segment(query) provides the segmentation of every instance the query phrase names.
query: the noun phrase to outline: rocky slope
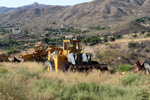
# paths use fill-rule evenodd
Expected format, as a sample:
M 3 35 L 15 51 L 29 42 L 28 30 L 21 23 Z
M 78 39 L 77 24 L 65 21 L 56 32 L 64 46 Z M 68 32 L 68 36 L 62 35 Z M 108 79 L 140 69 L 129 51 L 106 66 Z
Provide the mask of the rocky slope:
M 46 27 L 51 27 L 55 26 L 60 27 L 63 25 L 64 26 L 85 27 L 101 25 L 109 25 L 118 23 L 130 20 L 132 20 L 138 17 L 146 16 L 150 16 L 150 0 L 93 0 L 95 1 L 80 4 L 69 7 L 59 6 L 54 6 L 46 7 L 46 8 L 41 5 L 41 7 L 36 8 L 36 3 L 32 5 L 35 5 L 35 7 L 25 6 L 25 8 L 29 8 L 31 9 L 27 9 L 16 11 L 18 12 L 2 15 L 0 15 L 0 24 L 6 24 L 19 23 L 23 23 L 23 26 L 26 27 L 37 26 L 41 28 Z M 50 24 L 51 22 L 55 22 L 57 24 Z

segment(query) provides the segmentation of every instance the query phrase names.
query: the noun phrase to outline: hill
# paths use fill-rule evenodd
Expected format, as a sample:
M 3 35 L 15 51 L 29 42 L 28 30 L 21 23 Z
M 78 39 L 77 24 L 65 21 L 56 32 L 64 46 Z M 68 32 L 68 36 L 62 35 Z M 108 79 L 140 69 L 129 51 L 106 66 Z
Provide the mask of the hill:
M 93 0 L 95 1 L 75 5 L 73 6 L 51 6 L 43 5 L 36 3 L 22 7 L 17 11 L 12 13 L 2 14 L 0 16 L 0 34 L 9 34 L 4 36 L 0 37 L 1 40 L 12 37 L 14 35 L 8 35 L 13 32 L 11 31 L 18 28 L 23 31 L 22 32 L 28 31 L 28 37 L 25 38 L 38 40 L 41 40 L 47 36 L 46 34 L 49 34 L 49 39 L 52 35 L 55 38 L 63 37 L 64 35 L 59 36 L 61 35 L 58 34 L 63 34 L 67 35 L 71 34 L 83 36 L 95 35 L 116 34 L 125 34 L 138 32 L 149 31 L 149 25 L 148 27 L 136 22 L 135 19 L 139 18 L 144 17 L 148 18 L 150 15 L 150 6 L 149 0 L 112 0 Z M 21 38 L 25 37 L 23 34 Z M 72 31 L 69 29 L 73 29 Z M 15 40 L 19 40 L 21 39 L 17 39 Z M 32 35 L 35 34 L 37 35 Z M 21 36 L 16 36 L 19 37 Z
M 118 26 L 118 27 L 113 29 L 110 33 L 115 34 L 127 34 L 141 32 L 141 33 L 145 32 L 150 31 L 150 27 L 146 27 L 134 21 L 129 21 L 131 22 L 127 22 Z
M 51 5 L 38 4 L 37 2 L 32 3 L 34 4 L 28 5 L 27 5 L 20 7 L 15 8 L 11 7 L 12 8 L 5 7 L 1 6 L 3 7 L 0 7 L 0 14 L 4 14 L 18 12 L 16 11 L 23 10 L 33 8 L 41 8 L 50 7 Z
M 93 2 L 76 5 L 72 7 L 69 7 L 64 10 L 62 14 L 60 14 L 62 20 L 71 24 L 80 25 L 88 26 L 91 25 L 100 24 L 106 22 L 104 23 L 108 23 L 109 21 L 110 25 L 112 21 L 116 21 L 115 22 L 124 20 L 124 21 L 128 19 L 127 17 L 131 17 L 130 18 L 134 17 L 149 16 L 150 14 L 149 15 L 150 10 L 147 8 L 150 8 L 150 5 L 149 0 L 114 0 L 94 0 Z M 144 5 L 146 4 L 147 6 Z
M 125 21 L 129 19 L 144 16 L 150 16 L 150 9 L 149 11 L 150 5 L 149 0 L 112 0 L 94 0 L 94 1 L 86 3 L 80 4 L 74 6 L 68 7 L 50 7 L 47 9 L 44 5 L 42 5 L 35 3 L 31 5 L 22 7 L 19 9 L 24 11 L 19 11 L 14 13 L 1 16 L 0 15 L 1 20 L 0 23 L 9 23 L 9 21 L 13 22 L 14 23 L 17 21 L 15 20 L 24 21 L 25 16 L 28 17 L 27 21 L 33 20 L 33 18 L 35 23 L 36 23 L 40 21 L 44 23 L 41 23 L 44 25 L 49 20 L 57 21 L 57 26 L 59 26 L 59 27 L 63 24 L 69 26 L 79 26 L 86 27 L 92 25 L 108 24 L 108 23 L 112 24 L 112 22 L 116 22 Z M 27 9 L 23 10 L 23 8 L 37 8 L 35 9 Z M 14 18 L 13 20 L 11 16 L 16 16 L 14 15 L 18 15 Z M 54 11 L 53 12 L 49 12 L 50 8 Z M 60 11 L 56 10 L 59 8 L 63 9 Z M 35 14 L 35 11 L 37 15 L 31 16 L 29 15 Z M 43 16 L 39 16 L 39 14 L 40 12 L 40 15 L 44 15 Z M 21 16 L 24 15 L 24 17 Z

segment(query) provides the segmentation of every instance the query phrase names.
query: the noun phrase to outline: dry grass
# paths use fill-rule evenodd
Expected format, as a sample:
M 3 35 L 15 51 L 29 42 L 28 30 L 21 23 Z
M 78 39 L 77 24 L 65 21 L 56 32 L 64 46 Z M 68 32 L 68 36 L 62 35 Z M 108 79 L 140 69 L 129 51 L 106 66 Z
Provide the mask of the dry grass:
M 120 39 L 113 42 L 107 42 L 110 44 L 117 44 L 120 43 L 118 44 L 123 43 L 128 43 L 132 41 L 135 42 L 141 42 L 146 41 L 150 41 L 150 38 L 148 37 L 146 38 L 142 38 L 130 39 L 126 38 L 124 39 Z
M 141 73 L 134 74 L 136 73 L 127 72 L 124 74 L 117 72 L 113 74 L 111 74 L 108 72 L 103 72 L 95 70 L 89 73 L 69 72 L 64 73 L 60 71 L 59 73 L 54 72 L 50 73 L 51 72 L 43 72 L 42 69 L 43 64 L 41 63 L 32 62 L 28 62 L 26 63 L 0 63 L 0 67 L 9 70 L 4 73 L 0 73 L 0 99 L 9 100 L 63 100 L 99 100 L 100 98 L 104 100 L 113 100 L 111 99 L 120 100 L 128 100 L 126 99 L 134 100 L 149 99 L 150 93 L 149 86 L 150 88 L 149 82 L 150 79 L 148 75 L 145 75 Z
M 114 75 L 113 75 L 108 72 L 102 72 L 98 70 L 92 70 L 92 71 L 88 73 L 74 72 L 68 72 L 64 73 L 60 71 L 61 72 L 55 73 L 57 72 L 44 72 L 42 71 L 43 67 L 43 64 L 41 63 L 31 62 L 28 62 L 24 63 L 2 63 L 1 66 L 3 66 L 8 69 L 8 71 L 15 74 L 21 70 L 27 69 L 29 72 L 34 73 L 38 73 L 40 77 L 40 78 L 45 79 L 59 80 L 63 80 L 64 84 L 75 84 L 83 82 L 88 83 L 93 83 L 91 82 L 100 83 L 109 83 L 110 80 L 110 79 L 114 79 L 116 80 L 111 81 L 110 83 L 116 83 L 116 81 L 118 81 L 114 78 L 119 78 L 122 76 L 118 73 L 117 73 Z
M 128 39 L 128 38 L 126 39 L 122 38 L 124 39 L 119 39 L 113 42 L 108 42 L 106 46 L 106 44 L 100 44 L 93 47 L 96 52 L 97 50 L 97 55 L 95 56 L 95 60 L 96 60 L 101 63 L 106 63 L 110 65 L 112 69 L 113 68 L 119 66 L 121 64 L 129 64 L 134 65 L 136 61 L 140 61 L 141 62 L 145 60 L 150 58 L 149 50 L 150 46 L 149 47 L 150 42 L 150 38 L 140 38 L 130 39 L 132 38 Z M 131 43 L 137 44 L 135 46 L 129 47 L 130 42 Z

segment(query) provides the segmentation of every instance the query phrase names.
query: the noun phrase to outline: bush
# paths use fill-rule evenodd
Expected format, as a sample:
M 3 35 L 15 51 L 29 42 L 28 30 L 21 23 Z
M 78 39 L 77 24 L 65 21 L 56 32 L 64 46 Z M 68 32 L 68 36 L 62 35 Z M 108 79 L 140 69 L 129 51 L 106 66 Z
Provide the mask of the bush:
M 8 71 L 8 69 L 2 67 L 1 69 L 0 67 L 0 73 L 7 73 Z
M 131 42 L 129 42 L 128 45 L 129 48 L 134 47 L 136 47 L 137 43 Z
M 141 22 L 145 22 L 145 19 L 144 18 L 143 18 L 136 19 L 136 22 L 141 23 Z
M 145 48 L 147 46 L 144 44 L 140 44 L 139 47 L 141 48 Z
M 122 35 L 121 34 L 117 34 L 113 36 L 115 37 L 114 38 L 118 39 L 122 38 Z
M 133 35 L 131 36 L 133 37 L 137 37 L 137 35 L 135 34 Z
M 10 50 L 6 53 L 10 54 L 19 53 L 21 51 L 14 49 L 16 48 L 10 48 Z
M 107 36 L 105 35 L 104 35 L 103 40 L 105 42 L 109 41 L 107 40 Z
M 115 38 L 114 37 L 110 37 L 110 41 L 115 41 Z
M 91 38 L 89 42 L 90 42 L 90 45 L 93 45 L 99 43 L 99 40 L 96 38 Z
M 140 82 L 141 76 L 137 74 L 130 74 L 124 77 L 120 80 L 123 85 L 135 85 L 136 83 L 136 85 Z
M 38 80 L 39 78 L 39 73 L 34 71 L 30 72 L 29 70 L 22 67 L 23 68 L 20 68 L 18 72 L 16 73 L 21 75 L 25 77 L 22 77 L 26 80 L 30 78 L 35 78 L 35 76 Z
M 50 39 L 47 37 L 46 37 L 41 40 L 45 42 L 43 43 L 49 43 Z
M 125 72 L 126 71 L 130 71 L 133 66 L 128 64 L 123 64 L 119 65 L 119 67 L 117 69 L 117 71 Z
M 100 97 L 103 100 L 111 100 L 113 98 L 115 100 L 120 100 L 122 98 L 124 98 L 128 99 L 128 96 L 132 95 L 133 96 L 129 98 L 135 98 L 137 96 L 132 94 L 134 93 L 141 94 L 141 92 L 136 88 L 129 89 L 131 88 L 123 88 L 115 87 L 108 85 L 101 85 L 98 83 L 90 83 L 92 84 L 81 83 L 72 85 L 64 86 L 63 87 L 62 83 L 58 85 L 58 83 L 56 82 L 50 82 L 50 80 L 44 81 L 45 80 L 41 81 L 37 81 L 36 84 L 33 84 L 35 88 L 35 90 L 34 92 L 36 96 L 35 98 L 45 100 L 49 99 L 52 100 L 99 100 Z M 37 94 L 39 94 L 40 92 L 40 96 L 38 95 L 39 97 L 37 97 Z M 120 98 L 120 99 L 116 99 L 119 98 Z M 142 90 L 141 88 L 140 90 Z M 136 89 L 136 93 L 135 91 Z
M 86 44 L 89 43 L 91 44 L 89 45 L 94 45 L 100 43 L 101 43 L 101 41 L 100 37 L 96 37 L 94 36 L 92 37 L 91 37 L 83 39 L 82 40 L 81 42 Z
M 150 33 L 147 33 L 146 36 L 149 37 L 150 37 Z
M 110 70 L 110 73 L 113 74 L 116 72 L 116 68 L 114 68 Z
M 150 50 L 149 49 L 145 49 L 145 52 L 148 52 L 146 53 L 150 52 Z
M 99 53 L 101 52 L 98 51 L 96 55 L 97 58 L 102 59 L 103 55 Z
M 82 41 L 80 42 L 84 43 L 88 43 L 87 39 L 82 39 Z
M 130 58 L 133 59 L 134 59 L 139 55 L 137 53 L 133 52 L 130 53 Z

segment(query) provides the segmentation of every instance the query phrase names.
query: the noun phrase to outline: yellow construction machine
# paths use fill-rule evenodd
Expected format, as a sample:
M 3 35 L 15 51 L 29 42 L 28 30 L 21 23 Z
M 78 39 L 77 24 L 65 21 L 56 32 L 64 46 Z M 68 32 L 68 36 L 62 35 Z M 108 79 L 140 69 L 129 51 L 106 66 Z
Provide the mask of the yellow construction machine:
M 107 65 L 105 64 L 99 64 L 99 63 L 95 61 L 91 61 L 91 54 L 89 53 L 81 53 L 82 50 L 80 42 L 82 41 L 78 40 L 63 40 L 63 48 L 61 48 L 54 46 L 49 46 L 47 47 L 51 48 L 48 52 L 48 62 L 47 60 L 44 64 L 44 70 L 51 71 L 49 72 L 55 71 L 57 72 L 59 70 L 65 71 L 70 70 L 76 70 L 81 71 L 95 68 L 96 69 L 104 70 L 108 70 Z M 55 51 L 57 51 L 57 53 L 55 54 L 52 53 Z
M 47 58 L 45 60 L 45 56 L 46 58 L 47 56 L 49 51 L 50 51 L 51 47 L 50 49 L 49 46 L 44 45 L 41 41 L 39 44 L 34 46 L 34 51 L 32 52 L 27 52 L 23 54 L 22 53 L 22 57 L 23 61 L 41 61 L 39 62 L 43 61 L 42 62 L 46 61 Z
M 95 61 L 91 61 L 91 54 L 89 53 L 81 53 L 82 50 L 80 42 L 82 42 L 79 40 L 63 40 L 63 48 L 58 47 L 53 45 L 45 45 L 41 42 L 40 44 L 34 46 L 34 51 L 29 53 L 22 54 L 22 57 L 23 61 L 40 61 L 45 62 L 44 65 L 44 70 L 51 71 L 49 72 L 55 71 L 57 72 L 59 70 L 65 71 L 70 70 L 76 70 L 81 71 L 95 68 L 98 69 L 103 70 L 107 70 L 107 65 L 105 64 L 99 64 L 99 63 Z M 20 62 L 18 61 L 20 60 L 16 59 L 14 60 Z

